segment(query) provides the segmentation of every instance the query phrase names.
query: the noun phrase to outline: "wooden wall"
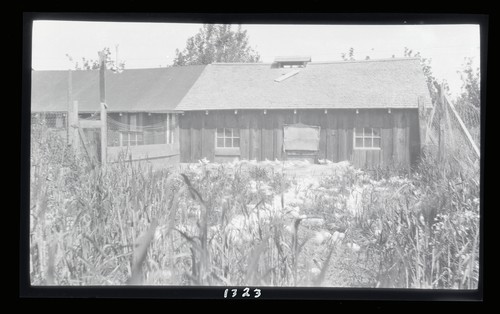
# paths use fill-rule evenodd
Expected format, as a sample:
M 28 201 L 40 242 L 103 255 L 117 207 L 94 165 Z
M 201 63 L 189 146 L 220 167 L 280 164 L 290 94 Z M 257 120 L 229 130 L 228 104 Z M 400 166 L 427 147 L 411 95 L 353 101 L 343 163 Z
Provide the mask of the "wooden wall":
M 196 162 L 203 158 L 213 161 L 226 160 L 215 152 L 215 133 L 217 127 L 240 128 L 240 159 L 257 160 L 283 160 L 285 156 L 283 149 L 283 126 L 287 124 L 300 123 L 321 126 L 320 139 L 319 159 L 326 159 L 336 162 L 348 160 L 356 166 L 361 168 L 388 167 L 406 167 L 417 161 L 420 145 L 417 109 L 392 109 L 390 114 L 387 109 L 360 109 L 358 115 L 354 109 L 329 109 L 325 115 L 324 110 L 314 109 L 310 110 L 297 110 L 296 114 L 291 110 L 267 110 L 267 115 L 261 110 L 239 110 L 237 114 L 232 111 L 209 111 L 208 116 L 205 111 L 187 112 L 179 116 L 180 150 L 181 162 Z M 381 129 L 381 150 L 365 150 L 353 149 L 353 132 L 355 127 L 372 127 Z

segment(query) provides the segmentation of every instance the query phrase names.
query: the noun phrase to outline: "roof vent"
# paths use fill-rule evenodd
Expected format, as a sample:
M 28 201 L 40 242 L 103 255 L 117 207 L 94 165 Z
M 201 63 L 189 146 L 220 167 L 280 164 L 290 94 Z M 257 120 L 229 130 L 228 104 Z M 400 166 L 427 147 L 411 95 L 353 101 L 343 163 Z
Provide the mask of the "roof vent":
M 305 67 L 308 62 L 311 62 L 311 57 L 309 56 L 289 56 L 287 57 L 283 56 L 279 56 L 281 57 L 276 57 L 271 67 L 275 68 L 294 67 Z
M 299 70 L 292 70 L 292 71 L 282 75 L 282 76 L 279 77 L 273 80 L 276 82 L 280 82 L 285 80 L 299 73 L 301 71 Z

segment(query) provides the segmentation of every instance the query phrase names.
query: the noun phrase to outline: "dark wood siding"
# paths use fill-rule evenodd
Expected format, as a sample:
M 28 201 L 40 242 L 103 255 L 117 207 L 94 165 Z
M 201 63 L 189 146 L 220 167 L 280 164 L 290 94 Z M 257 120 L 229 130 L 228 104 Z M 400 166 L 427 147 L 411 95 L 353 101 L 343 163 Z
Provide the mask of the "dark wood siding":
M 250 158 L 250 118 L 251 116 L 248 114 L 238 114 L 237 116 L 238 122 L 238 126 L 240 129 L 240 159 L 244 159 L 249 160 Z
M 323 112 L 322 115 L 320 112 L 319 117 L 320 134 L 319 149 L 319 153 L 318 158 L 321 159 L 326 159 L 327 157 L 327 137 L 328 119 L 328 115 Z
M 263 114 L 258 112 L 250 113 L 250 135 L 249 139 L 250 145 L 250 160 L 256 160 L 260 161 L 262 156 L 261 154 L 262 152 L 261 146 L 262 140 L 262 134 L 261 136 L 262 130 L 262 118 Z
M 274 160 L 274 134 L 273 119 L 275 114 L 271 111 L 262 116 L 262 141 L 261 146 L 262 156 L 262 160 Z
M 197 112 L 193 114 L 193 119 L 191 125 L 191 158 L 193 162 L 197 162 L 198 160 L 202 159 L 202 147 L 203 139 L 201 130 L 204 117 L 202 112 Z
M 190 135 L 191 131 L 190 126 L 191 128 L 191 115 L 188 116 L 182 115 L 179 118 L 179 123 L 180 145 L 180 158 L 181 162 L 191 162 L 191 139 Z
M 302 124 L 321 126 L 318 157 L 336 162 L 347 160 L 360 168 L 391 167 L 395 166 L 404 167 L 416 162 L 419 153 L 420 143 L 418 124 L 418 110 L 392 109 L 390 114 L 387 109 L 366 110 L 360 109 L 358 115 L 354 109 L 329 109 L 326 114 L 323 109 L 313 109 L 311 110 L 297 110 L 296 114 L 291 110 L 270 110 L 264 115 L 263 110 L 239 110 L 236 115 L 233 110 L 219 111 L 210 111 L 207 116 L 204 111 L 194 112 L 187 112 L 179 117 L 181 162 L 195 162 L 204 157 L 212 161 L 215 161 L 215 133 L 217 127 L 240 128 L 240 159 L 271 160 L 286 158 L 283 152 L 283 125 L 301 122 Z M 371 150 L 353 149 L 353 132 L 355 128 L 370 127 L 379 128 L 381 133 L 381 150 Z
M 285 117 L 286 111 L 278 111 L 275 113 L 274 120 L 274 131 L 275 135 L 274 140 L 275 138 L 274 145 L 274 150 L 275 158 L 279 159 L 280 161 L 284 157 L 283 152 L 283 143 L 284 131 Z
M 407 116 L 404 111 L 400 110 L 393 110 L 394 121 L 393 134 L 393 162 L 396 167 L 404 167 L 409 164 L 408 155 L 409 151 L 407 133 L 407 125 L 408 121 Z
M 330 111 L 328 111 L 327 116 L 327 122 L 328 128 L 326 128 L 326 151 L 327 159 L 334 162 L 337 162 L 339 158 L 338 151 L 339 146 L 338 143 L 338 130 L 337 115 Z
M 381 128 L 381 166 L 385 168 L 393 166 L 393 127 L 394 123 L 392 114 L 385 114 L 383 117 L 383 124 Z
M 420 143 L 420 135 L 419 118 L 418 114 L 409 114 L 409 134 L 410 148 L 409 146 L 410 152 L 410 165 L 415 166 L 418 161 L 419 157 L 419 153 L 421 148 Z
M 338 146 L 337 148 L 338 152 L 338 156 L 337 161 L 344 161 L 349 159 L 348 154 L 348 148 L 347 139 L 347 131 L 348 123 L 347 119 L 353 117 L 348 117 L 348 114 L 342 110 L 337 113 L 337 130 Z
M 212 114 L 208 114 L 203 119 L 203 125 L 202 132 L 203 136 L 202 149 L 202 154 L 203 158 L 210 160 L 214 160 L 215 154 L 214 155 L 215 149 L 215 134 L 217 126 L 215 119 L 216 115 Z

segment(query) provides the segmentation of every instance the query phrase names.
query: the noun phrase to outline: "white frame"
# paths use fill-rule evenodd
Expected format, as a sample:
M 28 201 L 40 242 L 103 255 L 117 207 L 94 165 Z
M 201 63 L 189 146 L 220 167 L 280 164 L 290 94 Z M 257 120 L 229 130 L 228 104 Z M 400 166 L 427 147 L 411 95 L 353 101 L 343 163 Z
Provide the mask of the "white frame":
M 360 150 L 381 150 L 381 132 L 380 128 L 366 127 L 362 127 L 363 132 L 362 136 L 357 136 L 356 133 L 356 128 L 354 128 L 353 133 L 353 149 Z M 364 143 L 367 138 L 371 139 L 372 146 L 370 147 L 364 147 Z M 376 139 L 380 139 L 380 147 L 373 147 L 373 140 Z M 363 139 L 363 146 L 361 147 L 357 146 L 356 143 L 356 139 Z M 365 129 L 370 129 L 372 133 L 368 134 L 365 134 Z M 378 136 L 374 135 L 373 129 L 378 129 Z
M 138 146 L 153 145 L 174 144 L 175 140 L 175 120 L 176 118 L 174 113 L 166 113 L 165 126 L 165 131 L 162 136 L 165 136 L 165 143 L 155 143 L 145 144 L 144 134 L 144 130 L 137 126 L 138 117 L 136 113 L 129 113 L 129 130 L 115 130 L 118 134 L 118 146 L 109 146 L 112 147 L 119 147 Z M 142 144 L 137 144 L 138 140 L 137 139 L 139 134 L 142 134 Z M 130 140 L 133 139 L 134 145 L 130 145 Z M 126 139 L 127 145 L 123 145 L 124 140 Z M 135 124 L 131 123 L 134 122 Z
M 136 131 L 120 131 L 119 134 L 120 145 L 117 147 L 141 146 L 144 146 L 144 135 L 142 132 Z M 143 137 L 142 140 L 142 144 L 138 144 L 138 136 L 140 133 Z M 131 137 L 135 137 L 134 142 L 136 144 L 132 145 L 130 144 L 131 140 Z M 123 145 L 123 142 L 124 136 L 126 133 L 126 141 L 127 145 Z
M 236 136 L 234 136 L 234 130 L 237 128 L 227 128 L 223 127 L 223 128 L 216 128 L 215 137 L 215 148 L 222 149 L 226 148 L 233 149 L 239 149 L 241 144 L 240 139 L 240 135 Z M 228 139 L 231 138 L 231 145 L 233 145 L 229 147 L 225 146 L 226 139 Z M 218 146 L 218 139 L 223 139 L 224 146 Z M 231 136 L 229 137 L 225 137 L 226 130 L 231 130 Z M 222 137 L 218 137 L 218 130 L 220 129 L 224 130 L 222 131 L 223 135 Z M 238 146 L 234 146 L 234 139 L 238 139 L 239 140 L 239 144 Z
M 137 127 L 138 119 L 138 113 L 129 113 L 128 116 L 128 120 L 129 130 L 125 131 L 119 131 L 119 141 L 120 139 L 119 147 L 141 146 L 145 145 L 144 142 L 144 136 L 143 131 L 139 130 L 138 125 Z M 142 134 L 142 144 L 138 144 L 138 134 Z M 124 136 L 126 133 L 126 141 L 127 145 L 123 145 Z M 133 137 L 134 139 L 134 144 L 132 145 L 130 144 Z

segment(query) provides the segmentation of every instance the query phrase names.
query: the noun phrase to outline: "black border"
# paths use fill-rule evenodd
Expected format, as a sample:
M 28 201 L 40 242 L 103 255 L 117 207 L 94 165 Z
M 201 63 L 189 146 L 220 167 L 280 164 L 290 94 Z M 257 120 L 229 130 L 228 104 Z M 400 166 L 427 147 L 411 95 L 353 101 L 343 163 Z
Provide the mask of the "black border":
M 29 279 L 29 149 L 31 66 L 31 30 L 33 20 L 67 20 L 133 22 L 229 23 L 312 24 L 481 24 L 481 102 L 486 105 L 487 81 L 492 75 L 487 63 L 488 44 L 493 35 L 489 36 L 490 16 L 481 11 L 477 14 L 421 13 L 329 13 L 303 12 L 290 10 L 273 13 L 255 11 L 243 12 L 236 10 L 229 12 L 220 11 L 188 12 L 180 10 L 179 12 L 162 13 L 152 12 L 78 12 L 74 13 L 60 12 L 22 12 L 22 105 L 20 109 L 21 119 L 21 191 L 19 271 L 19 297 L 33 300 L 40 299 L 64 299 L 68 298 L 103 299 L 155 299 L 198 300 L 202 299 L 223 300 L 223 289 L 235 287 L 200 287 L 172 286 L 168 287 L 124 286 L 100 287 L 31 287 Z M 481 226 L 480 257 L 481 263 L 479 289 L 470 291 L 460 290 L 379 289 L 337 288 L 299 288 L 257 287 L 263 290 L 260 300 L 333 300 L 340 304 L 345 304 L 377 301 L 397 303 L 397 301 L 423 301 L 427 302 L 440 301 L 455 301 L 462 305 L 469 302 L 476 303 L 484 300 L 483 287 L 485 282 L 484 269 L 484 221 L 485 186 L 484 182 L 486 107 L 483 105 L 481 115 L 482 122 L 481 129 L 482 138 L 481 147 Z M 135 5 L 134 0 L 125 3 Z

